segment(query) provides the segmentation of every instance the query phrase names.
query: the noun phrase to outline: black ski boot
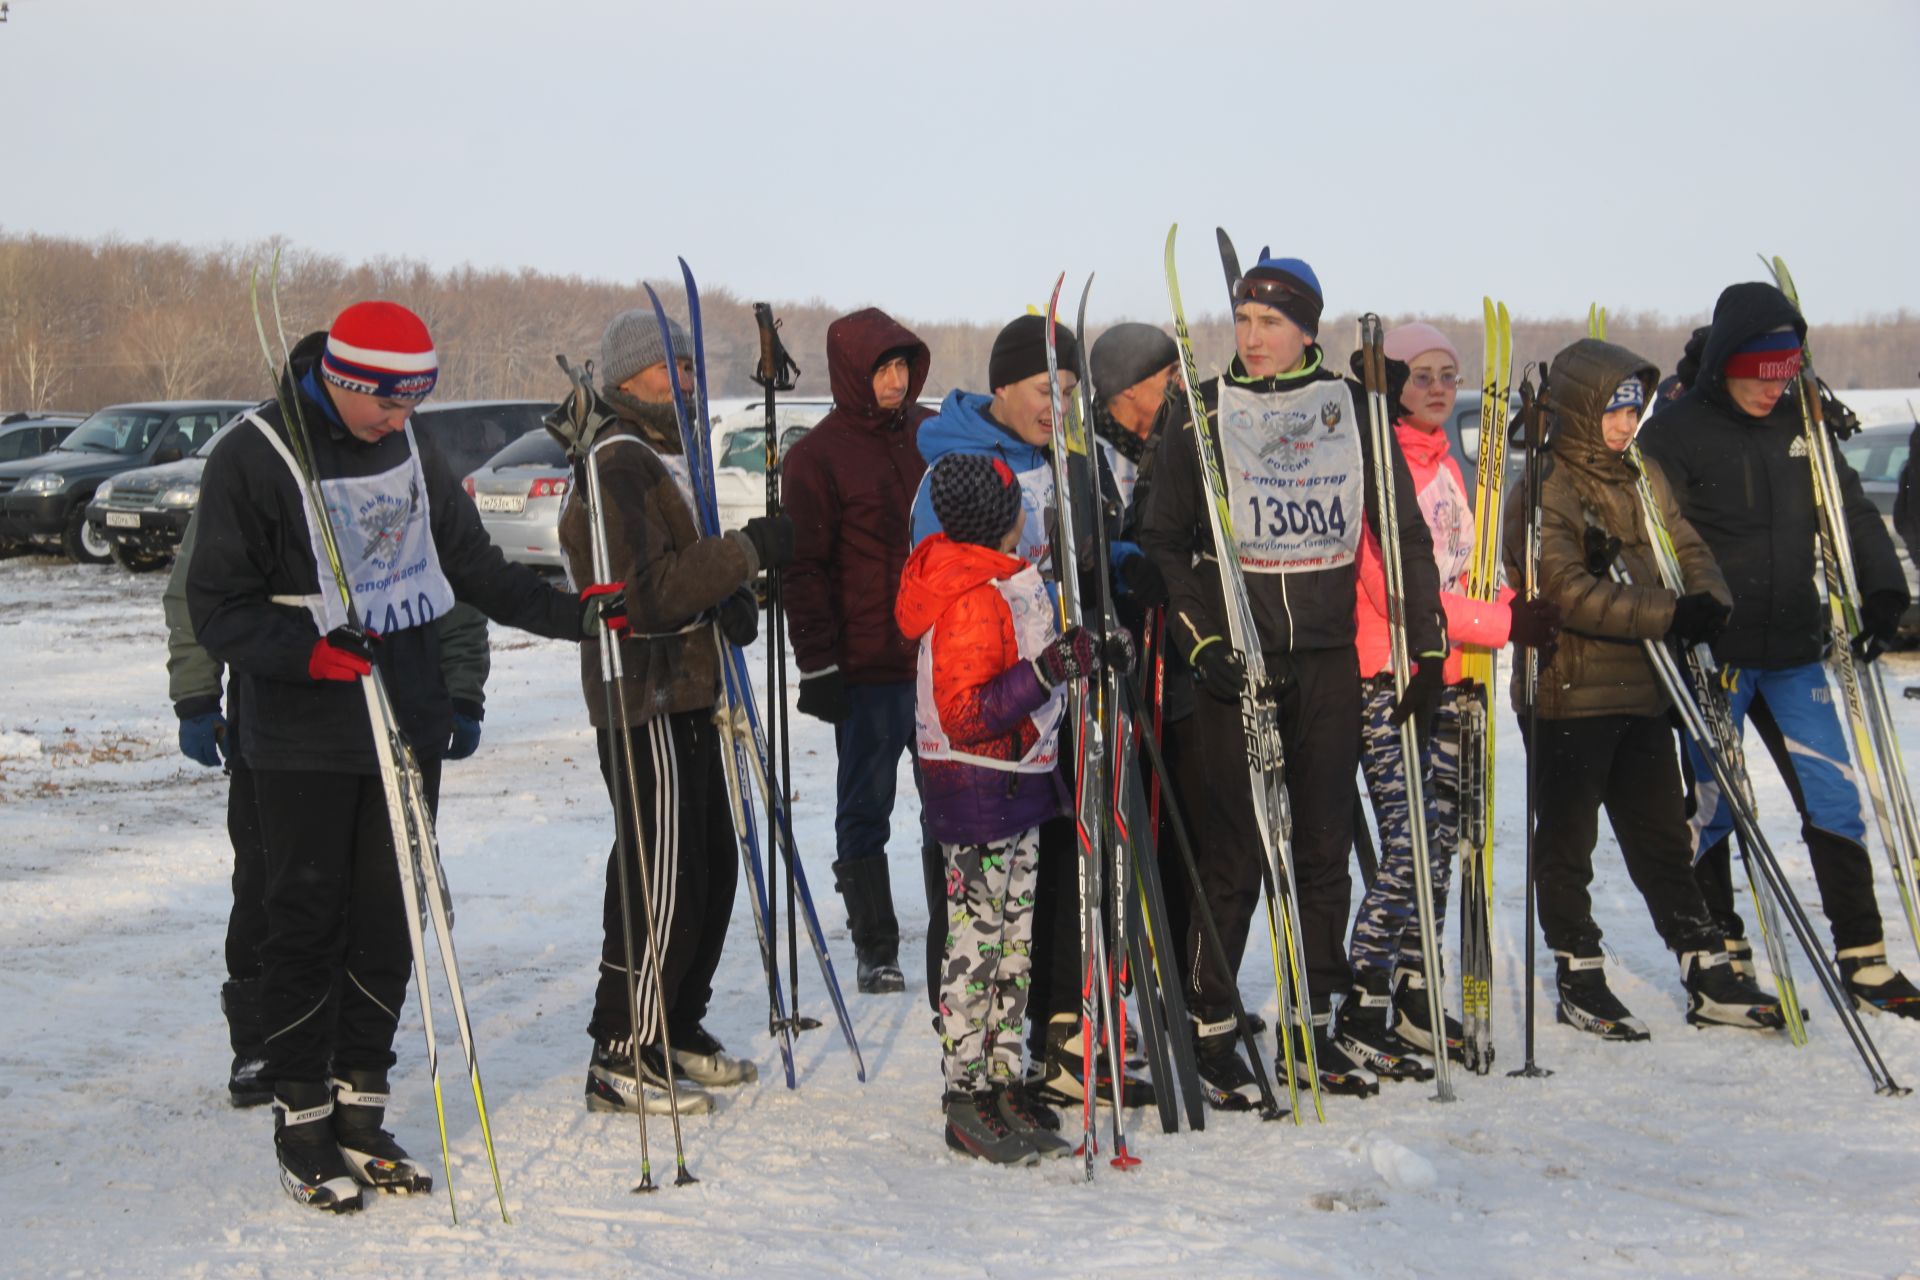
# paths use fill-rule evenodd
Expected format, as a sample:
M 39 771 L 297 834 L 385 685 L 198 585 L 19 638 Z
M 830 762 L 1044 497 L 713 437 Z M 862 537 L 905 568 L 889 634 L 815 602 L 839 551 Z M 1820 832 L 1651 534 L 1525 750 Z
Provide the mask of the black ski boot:
M 1030 1165 L 1039 1162 L 1040 1154 L 1025 1132 L 1016 1132 L 1001 1115 L 999 1098 L 994 1090 L 984 1090 L 979 1092 L 950 1091 L 944 1096 L 945 1136 L 949 1148 L 991 1163 L 1009 1165 Z
M 1043 1160 L 1071 1155 L 1076 1145 L 1059 1135 L 1060 1119 L 1051 1109 L 1032 1100 L 1025 1089 L 1016 1083 L 997 1087 L 994 1091 L 998 1112 L 1001 1118 L 1014 1133 L 1025 1138 Z
M 1317 1070 L 1320 1090 L 1326 1094 L 1364 1098 L 1378 1095 L 1380 1077 L 1349 1053 L 1331 1034 L 1331 1008 L 1312 1012 L 1313 1065 Z M 1294 1061 L 1294 1078 L 1298 1089 L 1311 1088 L 1313 1077 L 1307 1060 L 1305 1038 L 1300 1027 L 1290 1027 Z M 1284 1054 L 1276 1060 L 1276 1077 L 1285 1079 L 1286 1063 Z
M 671 1037 L 676 1076 L 682 1080 L 690 1080 L 703 1088 L 733 1087 L 756 1082 L 759 1077 L 757 1062 L 731 1054 L 703 1025 L 696 1024 L 688 1029 L 674 1031 Z
M 1008 1093 L 1014 1095 L 1014 1104 L 1022 1109 L 1022 1115 L 1034 1124 L 1051 1132 L 1059 1132 L 1062 1126 L 1060 1115 L 1037 1097 L 1038 1078 L 1031 1073 L 1023 1079 L 1005 1085 Z
M 1679 956 L 1682 978 L 1689 997 L 1687 1021 L 1694 1026 L 1724 1026 L 1766 1030 L 1782 1029 L 1786 1023 L 1777 997 L 1758 988 L 1751 979 L 1741 977 L 1734 969 L 1726 952 L 1718 949 L 1682 952 Z
M 1349 1057 L 1388 1082 L 1408 1081 L 1421 1082 L 1433 1079 L 1433 1069 L 1414 1055 L 1407 1043 L 1389 1030 L 1394 1005 L 1391 976 L 1383 972 L 1359 974 L 1359 981 L 1341 1005 L 1335 1024 L 1335 1041 Z
M 390 1095 L 385 1072 L 376 1070 L 348 1070 L 332 1081 L 334 1105 L 333 1130 L 336 1142 L 356 1181 L 387 1193 L 404 1194 L 430 1192 L 433 1180 L 381 1126 Z
M 233 1058 L 227 1088 L 231 1105 L 237 1109 L 267 1104 L 274 1099 L 272 1084 L 265 1078 L 266 1056 L 259 1003 L 261 978 L 229 980 L 221 989 L 221 1007 L 228 1023 Z
M 1216 1110 L 1235 1112 L 1252 1111 L 1261 1104 L 1261 1090 L 1252 1069 L 1242 1056 L 1235 1020 L 1230 1011 L 1215 1018 L 1194 1017 L 1196 1067 L 1208 1104 Z
M 1583 956 L 1556 951 L 1556 983 L 1559 999 L 1555 1018 L 1562 1023 L 1606 1040 L 1626 1042 L 1650 1040 L 1650 1034 L 1644 1023 L 1633 1016 L 1608 988 L 1604 972 L 1604 958 L 1597 953 Z
M 630 1113 L 638 1100 L 650 1115 L 670 1114 L 671 1108 L 660 1052 L 656 1046 L 642 1044 L 637 1073 L 630 1039 L 595 1041 L 585 1088 L 586 1108 L 593 1113 Z M 682 1080 L 675 1087 L 682 1115 L 711 1113 L 714 1106 L 712 1094 L 692 1080 Z
M 1847 990 L 1861 1009 L 1920 1020 L 1920 993 L 1911 982 L 1887 963 L 1884 941 L 1863 946 L 1843 949 L 1837 953 L 1838 968 Z
M 858 991 L 867 994 L 890 994 L 904 991 L 904 977 L 898 961 L 899 929 L 891 896 L 889 864 L 884 856 L 835 861 L 832 865 L 837 886 L 847 907 L 849 930 L 856 952 Z
M 1424 968 L 1416 958 L 1411 965 L 1403 962 L 1396 967 L 1393 977 L 1393 1033 L 1413 1049 L 1431 1056 L 1435 1053 L 1434 1038 L 1429 1024 L 1430 1018 Z M 1456 1018 L 1446 1015 L 1443 1001 L 1442 1012 L 1445 1023 L 1448 1056 L 1453 1062 L 1465 1064 L 1465 1036 L 1463 1024 Z
M 325 1082 L 281 1081 L 275 1088 L 275 1143 L 281 1183 L 286 1192 L 299 1203 L 333 1213 L 355 1212 L 363 1207 L 361 1188 L 336 1140 L 333 1127 L 334 1106 L 331 1086 Z
M 1729 936 L 1723 941 L 1729 965 L 1737 976 L 1750 982 L 1757 980 L 1757 969 L 1754 961 L 1752 944 L 1747 938 Z
M 1035 1095 L 1043 1102 L 1070 1107 L 1081 1105 L 1086 1097 L 1083 1083 L 1084 1059 L 1080 1015 L 1076 1013 L 1055 1013 L 1047 1024 L 1042 1075 Z M 1124 1079 L 1124 1105 L 1129 1108 L 1155 1106 L 1156 1099 L 1154 1082 L 1128 1071 Z M 1094 1098 L 1098 1105 L 1113 1105 L 1114 1084 L 1104 1046 L 1096 1046 Z

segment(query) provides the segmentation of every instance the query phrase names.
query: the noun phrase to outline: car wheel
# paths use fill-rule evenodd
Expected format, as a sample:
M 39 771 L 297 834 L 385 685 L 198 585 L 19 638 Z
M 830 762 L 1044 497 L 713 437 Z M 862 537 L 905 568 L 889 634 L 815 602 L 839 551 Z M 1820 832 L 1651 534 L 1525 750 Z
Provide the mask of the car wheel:
M 73 562 L 81 564 L 105 564 L 112 558 L 113 545 L 101 534 L 92 528 L 87 519 L 84 504 L 79 504 L 70 517 L 62 541 L 62 548 Z
M 110 547 L 111 560 L 130 573 L 145 573 L 162 569 L 171 563 L 173 557 L 164 553 L 145 553 L 114 542 Z

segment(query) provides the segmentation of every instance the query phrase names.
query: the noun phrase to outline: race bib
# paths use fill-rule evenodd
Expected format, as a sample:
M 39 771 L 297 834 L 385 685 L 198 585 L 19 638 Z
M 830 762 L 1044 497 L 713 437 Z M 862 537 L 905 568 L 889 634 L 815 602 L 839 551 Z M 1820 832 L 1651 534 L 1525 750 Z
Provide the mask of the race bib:
M 1119 452 L 1113 445 L 1103 440 L 1100 445 L 1120 499 L 1122 513 L 1130 511 L 1139 473 L 1138 466 Z
M 1291 392 L 1256 394 L 1222 379 L 1218 422 L 1234 533 L 1243 570 L 1252 573 L 1295 573 L 1340 567 L 1354 562 L 1364 521 L 1364 466 L 1354 409 L 1345 381 L 1323 379 Z
M 1055 579 L 1050 531 L 1056 489 L 1052 467 L 1043 465 L 1016 474 L 1021 489 L 1022 509 L 1022 529 L 1019 543 L 1013 554 L 1027 561 L 1037 569 L 1041 577 L 1050 580 Z
M 1464 583 L 1474 548 L 1474 522 L 1466 495 L 1451 467 L 1444 465 L 1438 466 L 1430 482 L 1418 495 L 1419 505 L 1432 536 L 1434 556 L 1442 591 L 1458 593 L 1464 591 Z
M 597 453 L 603 448 L 622 443 L 629 443 L 647 450 L 658 460 L 671 477 L 682 496 L 696 529 L 700 526 L 700 506 L 695 500 L 689 462 L 685 455 L 663 453 L 654 449 L 646 441 L 627 433 L 617 433 L 602 437 L 589 452 Z

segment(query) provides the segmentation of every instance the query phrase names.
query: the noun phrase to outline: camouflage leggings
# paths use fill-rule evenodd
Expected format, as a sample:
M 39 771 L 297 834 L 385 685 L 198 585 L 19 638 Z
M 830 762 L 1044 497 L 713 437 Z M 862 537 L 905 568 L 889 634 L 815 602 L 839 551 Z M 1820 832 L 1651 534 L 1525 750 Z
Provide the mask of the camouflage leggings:
M 977 1091 L 1017 1079 L 1021 1072 L 1030 971 L 1030 946 L 1039 836 L 1037 827 L 1005 840 L 979 844 L 943 844 L 948 908 L 948 931 L 942 973 L 938 1022 L 943 1044 L 945 1081 L 949 1090 Z
M 1407 800 L 1399 732 L 1387 722 L 1395 699 L 1392 673 L 1384 672 L 1365 682 L 1361 761 L 1380 834 L 1379 874 L 1363 898 L 1354 925 L 1348 956 L 1357 982 L 1363 974 L 1390 972 L 1398 958 L 1417 968 L 1420 945 Z M 1440 699 L 1427 749 L 1423 782 L 1433 898 L 1436 912 L 1435 937 L 1440 938 L 1458 833 L 1460 726 L 1465 687 L 1451 684 Z

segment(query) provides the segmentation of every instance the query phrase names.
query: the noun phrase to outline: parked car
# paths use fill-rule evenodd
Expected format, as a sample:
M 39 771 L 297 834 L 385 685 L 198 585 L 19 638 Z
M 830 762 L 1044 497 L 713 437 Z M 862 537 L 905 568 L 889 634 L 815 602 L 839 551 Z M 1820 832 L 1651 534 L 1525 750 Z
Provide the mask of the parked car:
M 77 563 L 103 563 L 110 558 L 111 546 L 95 533 L 86 516 L 86 505 L 103 479 L 133 468 L 180 460 L 207 441 L 224 422 L 251 403 L 243 401 L 175 401 L 112 406 L 98 411 L 74 429 L 54 450 L 42 456 L 0 464 L 0 539 L 13 545 L 58 550 Z
M 12 414 L 0 422 L 0 462 L 10 462 L 38 456 L 56 447 L 83 419 L 79 416 Z
M 116 562 L 136 573 L 167 565 L 197 504 L 205 461 L 216 443 L 239 424 L 229 423 L 190 456 L 170 463 L 120 472 L 101 484 L 85 510 L 90 535 L 109 546 Z M 476 401 L 423 405 L 413 417 L 414 432 L 424 450 L 441 455 L 455 476 L 462 476 L 502 445 L 535 430 L 552 404 L 532 401 Z
M 558 515 L 572 479 L 562 446 L 545 430 L 523 434 L 467 476 L 463 485 L 473 498 L 489 537 L 509 560 L 543 569 L 565 571 L 567 564 L 558 536 Z
M 1900 422 L 1865 427 L 1839 445 L 1842 455 L 1859 475 L 1863 490 L 1887 524 L 1916 600 L 1920 602 L 1920 577 L 1907 546 L 1892 522 L 1901 471 L 1907 465 L 1915 422 Z

